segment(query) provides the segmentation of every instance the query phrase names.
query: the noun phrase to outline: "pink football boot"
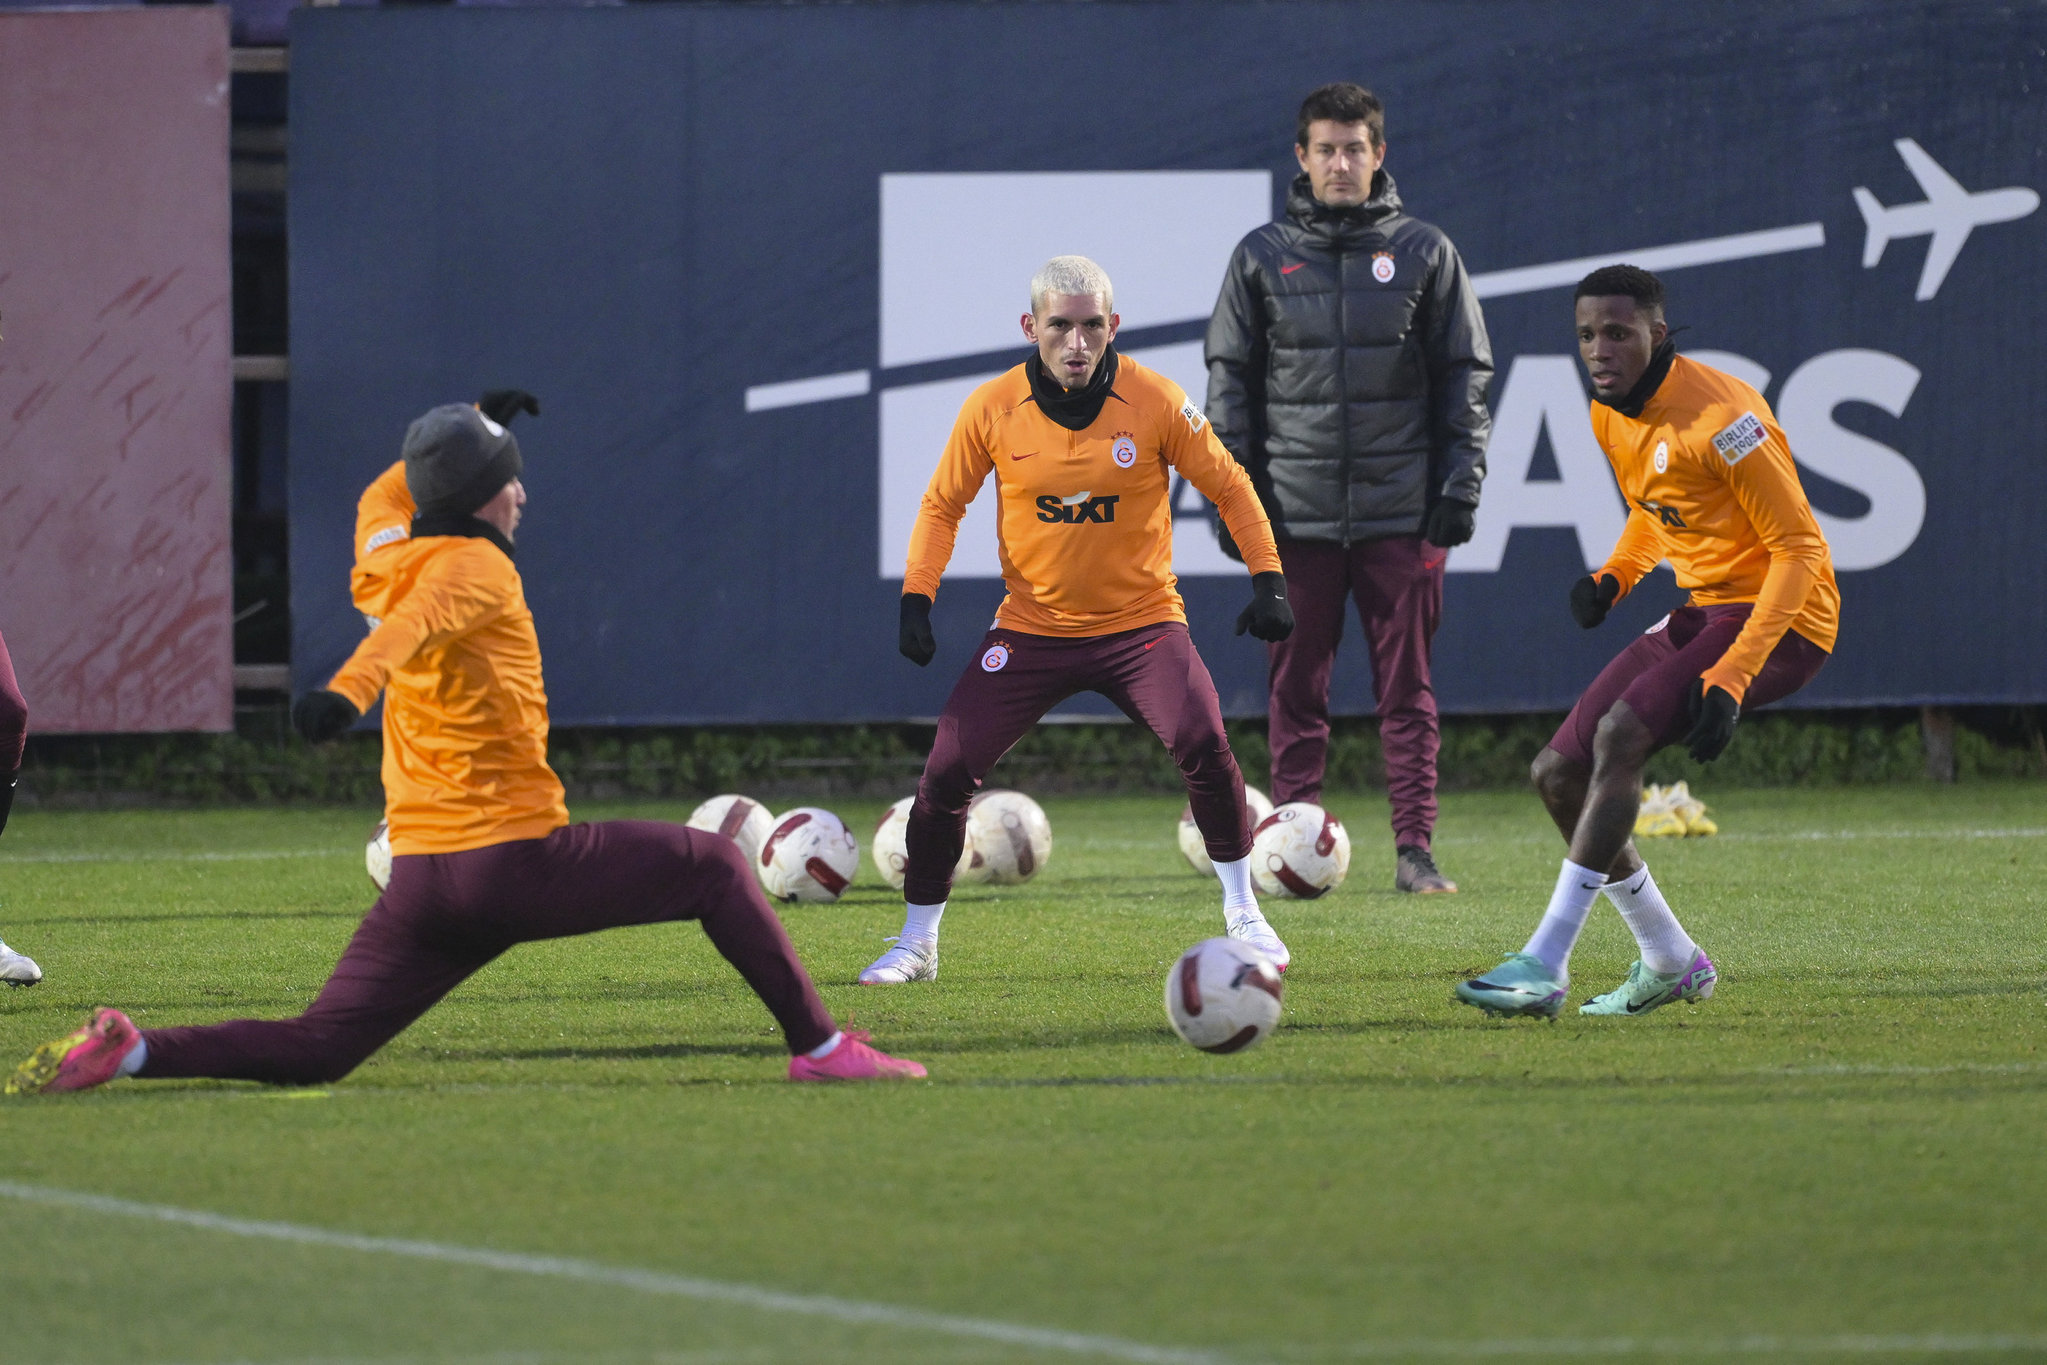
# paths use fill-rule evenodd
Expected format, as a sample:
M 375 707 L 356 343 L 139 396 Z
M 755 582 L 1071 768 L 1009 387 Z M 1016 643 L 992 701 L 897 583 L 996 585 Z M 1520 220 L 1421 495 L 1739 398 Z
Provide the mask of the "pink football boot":
M 82 1090 L 100 1085 L 116 1077 L 121 1063 L 141 1040 L 139 1030 L 121 1010 L 101 1007 L 84 1027 L 64 1037 L 42 1045 L 10 1076 L 4 1091 L 10 1095 Z
M 791 1081 L 844 1081 L 906 1079 L 921 1079 L 927 1076 L 926 1067 L 914 1061 L 892 1057 L 867 1045 L 870 1034 L 864 1031 L 845 1030 L 838 1046 L 820 1061 L 802 1053 L 791 1058 L 788 1075 Z

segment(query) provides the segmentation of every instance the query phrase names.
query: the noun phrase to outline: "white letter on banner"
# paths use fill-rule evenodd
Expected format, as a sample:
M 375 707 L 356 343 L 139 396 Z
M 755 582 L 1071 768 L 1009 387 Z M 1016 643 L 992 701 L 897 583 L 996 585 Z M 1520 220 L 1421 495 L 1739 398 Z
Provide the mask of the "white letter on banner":
M 1510 534 L 1515 527 L 1572 526 L 1588 569 L 1603 562 L 1619 536 L 1626 518 L 1625 506 L 1591 430 L 1588 401 L 1574 358 L 1557 355 L 1516 356 L 1503 383 L 1487 454 L 1488 469 L 1472 541 L 1450 552 L 1446 568 L 1456 572 L 1498 572 Z M 1532 481 L 1527 476 L 1541 435 L 1546 426 L 1560 479 Z
M 1925 487 L 1914 465 L 1897 450 L 1835 424 L 1833 410 L 1844 402 L 1866 402 L 1900 418 L 1921 379 L 1921 370 L 1897 356 L 1873 350 L 1845 349 L 1817 355 L 1800 366 L 1786 380 L 1776 408 L 1797 462 L 1869 499 L 1871 509 L 1860 518 L 1840 518 L 1815 509 L 1815 517 L 1827 539 L 1837 571 L 1871 570 L 1898 558 L 1914 543 L 1925 519 Z

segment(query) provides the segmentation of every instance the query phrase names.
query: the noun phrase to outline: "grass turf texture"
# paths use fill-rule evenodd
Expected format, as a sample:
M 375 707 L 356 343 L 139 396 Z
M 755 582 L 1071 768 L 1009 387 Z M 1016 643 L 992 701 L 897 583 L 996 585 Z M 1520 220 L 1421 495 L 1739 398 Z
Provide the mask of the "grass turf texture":
M 1174 848 L 1175 800 L 1048 799 L 1057 842 L 1049 869 L 1023 888 L 962 888 L 948 916 L 940 982 L 885 992 L 846 985 L 898 926 L 899 905 L 871 870 L 838 906 L 786 907 L 783 918 L 834 1009 L 934 1073 L 921 1087 L 791 1087 L 766 1015 L 691 925 L 522 947 L 487 969 L 347 1081 L 323 1091 L 125 1081 L 98 1093 L 0 1103 L 0 1179 L 296 1224 L 591 1261 L 1082 1332 L 1250 1362 L 1508 1353 L 1534 1359 L 1678 1351 L 1995 1358 L 2047 1355 L 2046 959 L 2047 803 L 2037 782 L 1958 787 L 1706 793 L 1725 835 L 1644 847 L 1661 885 L 1722 970 L 1718 997 L 1637 1020 L 1489 1021 L 1449 1000 L 1451 985 L 1520 944 L 1539 914 L 1562 849 L 1529 796 L 1482 794 L 1447 799 L 1437 850 L 1461 895 L 1397 897 L 1381 796 L 1332 798 L 1356 842 L 1351 881 L 1322 901 L 1267 906 L 1294 953 L 1283 1029 L 1257 1051 L 1210 1058 L 1171 1038 L 1159 1002 L 1165 966 L 1189 943 L 1219 931 L 1217 896 Z M 345 1360 L 1039 1360 L 1073 1355 L 884 1326 L 862 1326 L 358 1251 L 285 1245 L 0 1199 L 5 1359 L 67 1363 Z M 0 932 L 46 967 L 44 986 L 0 995 L 0 1056 L 10 1063 L 102 1002 L 124 1005 L 146 1026 L 296 1011 L 316 988 L 369 899 L 359 857 L 368 814 L 291 810 L 19 815 L 0 845 Z M 1635 953 L 1603 904 L 1577 950 L 1572 1004 L 1617 982 Z M 864 837 L 881 806 L 843 802 L 839 809 Z M 585 808 L 578 816 L 682 814 L 686 807 Z

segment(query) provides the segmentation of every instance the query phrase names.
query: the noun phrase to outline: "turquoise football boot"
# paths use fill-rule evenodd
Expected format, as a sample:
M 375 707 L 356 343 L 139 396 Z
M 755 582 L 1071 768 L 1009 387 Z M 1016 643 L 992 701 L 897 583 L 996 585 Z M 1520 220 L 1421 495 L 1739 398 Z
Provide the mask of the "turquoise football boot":
M 1506 955 L 1502 963 L 1485 974 L 1459 984 L 1455 989 L 1455 999 L 1496 1016 L 1524 1016 L 1554 1020 L 1564 1007 L 1569 975 L 1559 978 L 1538 957 L 1522 952 Z
M 1632 966 L 1625 982 L 1615 990 L 1596 996 L 1581 1006 L 1579 1012 L 1586 1015 L 1636 1016 L 1677 1001 L 1694 1002 L 1710 998 L 1717 983 L 1717 970 L 1703 950 L 1698 950 L 1684 972 L 1665 974 L 1651 972 L 1639 958 Z

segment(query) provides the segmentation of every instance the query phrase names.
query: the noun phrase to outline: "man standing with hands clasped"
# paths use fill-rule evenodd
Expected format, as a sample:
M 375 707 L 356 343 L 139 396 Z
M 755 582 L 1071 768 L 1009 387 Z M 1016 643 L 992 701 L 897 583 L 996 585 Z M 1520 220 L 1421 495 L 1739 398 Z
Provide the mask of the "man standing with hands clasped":
M 1273 801 L 1320 801 L 1329 737 L 1328 691 L 1347 596 L 1354 599 L 1371 657 L 1397 854 L 1396 888 L 1423 894 L 1455 891 L 1431 858 L 1439 729 L 1430 668 L 1431 642 L 1440 620 L 1446 551 L 1472 536 L 1491 420 L 1483 398 L 1493 367 L 1482 313 L 1458 253 L 1441 231 L 1406 215 L 1385 161 L 1384 106 L 1370 91 L 1344 82 L 1313 90 L 1299 110 L 1295 153 L 1300 166 L 1283 218 L 1246 236 L 1232 257 L 1207 337 L 1208 415 L 1217 435 L 1250 474 L 1272 522 L 1298 628 L 1270 647 L 1269 726 Z M 1231 534 L 1217 527 L 1224 553 L 1241 557 Z

